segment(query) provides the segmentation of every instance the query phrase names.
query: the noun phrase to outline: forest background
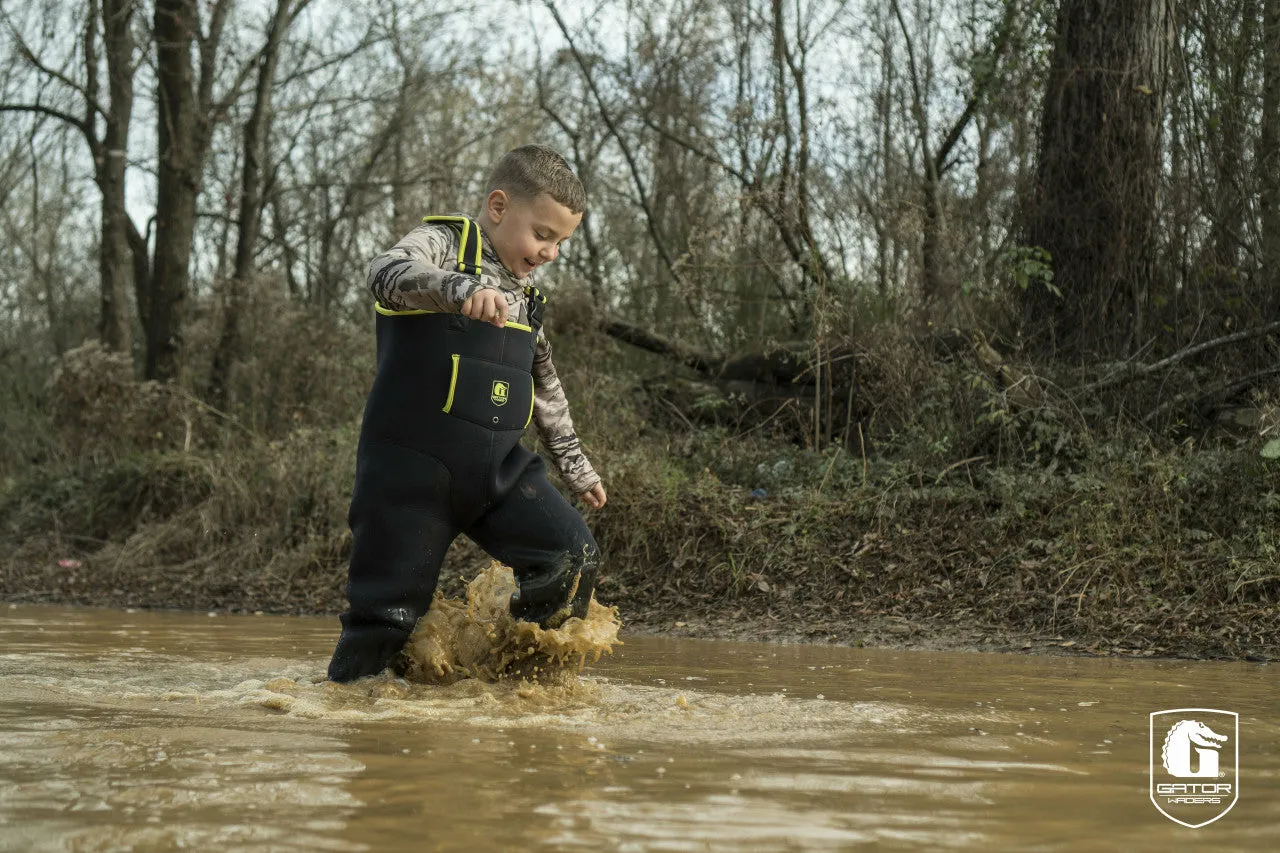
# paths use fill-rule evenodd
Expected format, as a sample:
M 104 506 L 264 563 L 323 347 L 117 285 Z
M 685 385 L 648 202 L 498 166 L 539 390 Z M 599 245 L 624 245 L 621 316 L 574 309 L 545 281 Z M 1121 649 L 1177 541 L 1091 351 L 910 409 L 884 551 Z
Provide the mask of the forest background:
M 306 0 L 4 0 L 0 5 L 0 596 L 9 601 L 334 613 L 340 609 L 350 538 L 345 522 L 360 414 L 375 364 L 366 264 L 429 213 L 475 208 L 488 167 L 507 149 L 534 140 L 562 150 L 587 186 L 590 210 L 549 277 L 549 332 L 583 443 L 609 487 L 609 505 L 587 515 L 607 558 L 598 595 L 635 627 L 702 635 L 898 644 L 1270 658 L 1280 656 L 1280 431 L 1280 0 L 618 0 L 473 3 Z M 445 565 L 451 591 L 486 560 L 463 540 Z

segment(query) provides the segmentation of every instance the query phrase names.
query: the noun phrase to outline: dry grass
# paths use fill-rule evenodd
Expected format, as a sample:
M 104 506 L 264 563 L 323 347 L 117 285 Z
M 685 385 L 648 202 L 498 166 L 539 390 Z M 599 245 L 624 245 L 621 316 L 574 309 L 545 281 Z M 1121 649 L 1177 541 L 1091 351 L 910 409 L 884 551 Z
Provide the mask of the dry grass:
M 667 625 L 684 618 L 705 624 L 787 626 L 790 634 L 855 640 L 864 626 L 884 618 L 983 632 L 1059 637 L 1078 648 L 1133 649 L 1162 654 L 1280 657 L 1276 517 L 1280 502 L 1280 468 L 1258 455 L 1258 440 L 1168 442 L 1060 398 L 1019 409 L 962 361 L 895 366 L 891 351 L 875 355 L 886 387 L 865 389 L 882 400 L 868 455 L 840 448 L 817 453 L 781 443 L 761 429 L 743 438 L 726 430 L 659 426 L 629 353 L 608 342 L 581 336 L 562 339 L 556 353 L 588 451 L 606 478 L 610 504 L 588 517 L 607 558 L 599 598 L 620 607 L 624 620 Z M 268 434 L 211 416 L 187 398 L 160 404 L 129 380 L 91 367 L 106 379 L 100 392 L 77 391 L 76 417 L 60 416 L 57 381 L 50 386 L 50 455 L 7 482 L 0 494 L 0 591 L 5 600 L 329 613 L 341 609 L 349 536 L 345 523 L 357 432 L 352 388 L 334 389 L 332 409 L 312 404 L 302 426 L 290 416 Z M 446 565 L 447 590 L 488 563 L 477 548 L 460 541 Z M 109 423 L 128 423 L 127 439 L 94 437 Z M 298 377 L 306 372 L 285 367 L 279 375 Z

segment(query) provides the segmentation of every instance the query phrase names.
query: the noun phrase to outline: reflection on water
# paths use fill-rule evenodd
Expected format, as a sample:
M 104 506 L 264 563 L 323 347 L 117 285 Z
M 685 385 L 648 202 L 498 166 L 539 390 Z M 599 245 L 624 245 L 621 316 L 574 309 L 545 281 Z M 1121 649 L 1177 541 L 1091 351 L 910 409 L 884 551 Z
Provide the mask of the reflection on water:
M 439 687 L 388 679 L 338 686 L 322 679 L 337 619 L 229 616 L 9 606 L 0 620 L 0 851 L 206 850 L 507 850 L 515 847 L 594 850 L 841 850 L 864 845 L 879 850 L 1272 850 L 1280 817 L 1280 730 L 1273 713 L 1280 695 L 1271 666 L 1252 664 L 1098 660 L 698 642 L 632 637 L 569 684 L 465 681 Z M 1148 713 L 1198 705 L 1240 712 L 1241 800 L 1229 815 L 1204 829 L 1188 830 L 1159 815 L 1148 800 Z

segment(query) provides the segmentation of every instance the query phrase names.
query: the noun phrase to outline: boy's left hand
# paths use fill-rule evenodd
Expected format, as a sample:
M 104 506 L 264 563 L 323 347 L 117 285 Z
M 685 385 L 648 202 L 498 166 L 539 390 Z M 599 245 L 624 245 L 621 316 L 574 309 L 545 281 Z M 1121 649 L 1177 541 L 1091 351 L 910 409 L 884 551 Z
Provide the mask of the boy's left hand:
M 488 322 L 498 327 L 504 327 L 507 320 L 508 310 L 508 304 L 504 292 L 498 288 L 486 285 L 480 287 L 465 299 L 460 309 L 460 313 L 473 319 Z
M 607 496 L 604 488 L 602 482 L 598 482 L 593 486 L 580 494 L 580 498 L 589 506 L 592 508 L 598 509 L 604 506 L 607 500 Z

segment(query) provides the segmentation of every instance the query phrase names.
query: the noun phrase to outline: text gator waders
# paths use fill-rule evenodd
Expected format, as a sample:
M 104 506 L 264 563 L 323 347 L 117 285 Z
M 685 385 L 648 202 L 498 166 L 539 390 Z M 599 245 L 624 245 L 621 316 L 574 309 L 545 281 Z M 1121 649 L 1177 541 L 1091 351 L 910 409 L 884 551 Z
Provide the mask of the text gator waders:
M 399 651 L 431 603 L 446 550 L 458 533 L 466 533 L 491 555 L 513 568 L 520 588 L 510 602 L 513 616 L 550 627 L 571 616 L 585 617 L 594 585 L 599 549 L 578 512 L 548 483 L 542 458 L 519 444 L 533 413 L 534 389 L 531 368 L 546 298 L 534 287 L 526 286 L 528 325 L 508 321 L 503 328 L 454 313 L 376 310 L 377 374 L 366 404 L 358 449 L 355 487 L 349 515 L 353 544 L 347 592 L 350 608 L 341 616 L 343 630 L 329 668 L 329 678 L 342 682 L 381 671 Z M 465 217 L 428 217 L 423 221 L 447 223 L 461 232 L 457 270 L 478 277 L 481 263 L 481 231 L 475 222 Z

